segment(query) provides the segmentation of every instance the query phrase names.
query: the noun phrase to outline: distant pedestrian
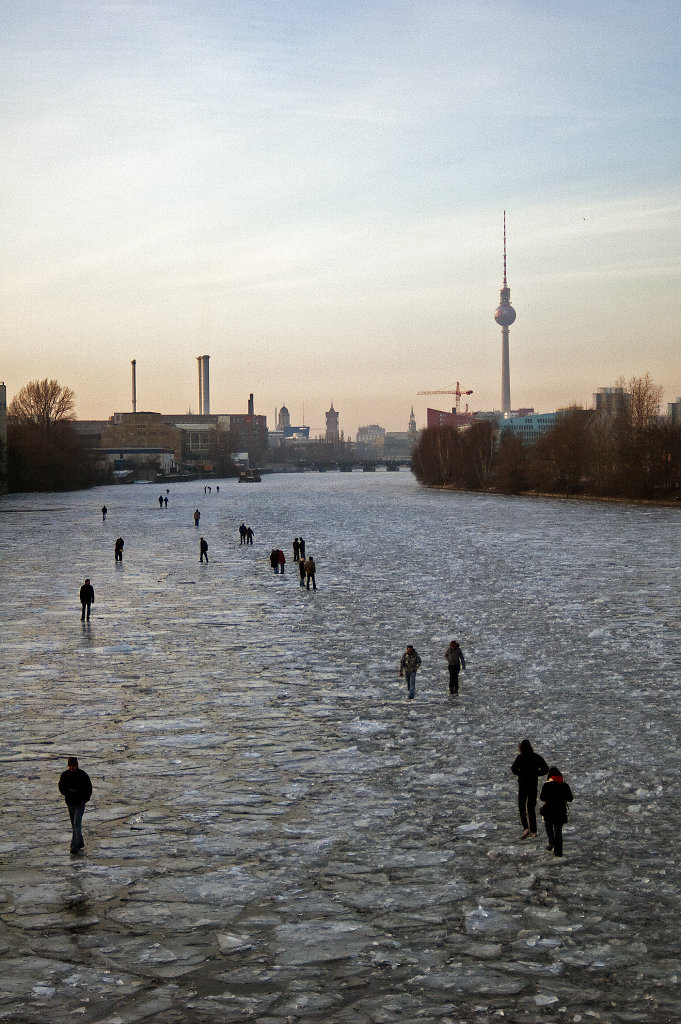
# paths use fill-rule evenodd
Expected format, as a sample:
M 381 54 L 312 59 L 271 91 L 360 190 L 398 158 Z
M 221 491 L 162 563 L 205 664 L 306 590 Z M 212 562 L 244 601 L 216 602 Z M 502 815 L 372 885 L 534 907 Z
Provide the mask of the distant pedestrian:
M 243 521 L 239 528 L 240 540 L 240 545 L 246 544 L 247 532 L 247 527 Z
M 159 507 L 162 508 L 163 508 L 164 502 L 163 495 L 159 495 L 158 501 L 159 503 Z
M 299 555 L 300 559 L 305 559 L 305 541 L 301 536 L 299 539 Z
M 105 504 L 101 509 L 103 521 L 104 521 L 105 523 L 108 510 Z
M 91 604 L 94 603 L 95 597 L 94 591 L 89 578 L 86 578 L 80 589 L 79 597 L 82 607 L 81 621 L 90 620 L 90 614 Z
M 297 537 L 293 541 L 292 545 L 293 551 L 294 561 L 297 562 L 299 561 L 300 549 L 300 543 Z
M 279 553 L 278 549 L 272 549 L 270 556 L 270 563 L 272 568 L 277 575 L 279 572 Z
M 422 662 L 418 653 L 412 645 L 407 645 L 405 652 L 401 657 L 399 675 L 405 678 L 407 686 L 407 693 L 408 699 L 413 699 L 415 695 L 416 679 L 416 673 Z
M 300 586 L 301 588 L 305 586 L 306 573 L 305 572 L 305 564 L 304 560 L 300 559 L 298 563 L 299 567 Z
M 279 571 L 283 575 L 286 561 L 285 556 L 283 550 L 279 549 L 278 551 Z
M 200 562 L 204 562 L 204 555 L 206 563 L 208 563 L 208 545 L 205 539 L 202 536 L 200 539 Z
M 72 855 L 77 855 L 84 846 L 82 831 L 82 820 L 86 804 L 90 799 L 92 792 L 92 786 L 91 781 L 87 773 L 78 767 L 78 759 L 73 756 L 68 758 L 67 763 L 68 767 L 60 776 L 58 787 L 60 793 L 64 796 L 68 809 L 72 827 L 70 851 Z
M 216 493 L 219 494 L 220 490 L 219 485 L 216 485 Z
M 164 506 L 166 509 L 168 506 L 168 497 L 167 495 L 163 498 Z
M 249 526 L 246 531 L 246 543 L 249 545 L 253 545 L 253 541 L 254 533 L 253 529 Z
M 523 739 L 518 746 L 519 752 L 511 767 L 512 773 L 518 777 L 518 805 L 523 831 L 520 839 L 536 838 L 537 829 L 536 822 L 536 806 L 538 783 L 538 778 L 548 773 L 548 767 L 544 759 L 534 751 L 530 739 Z
M 313 557 L 310 555 L 308 559 L 305 561 L 304 565 L 306 577 L 306 584 L 308 591 L 310 588 L 310 584 L 312 581 L 312 587 L 316 592 L 316 564 Z
M 115 543 L 115 561 L 119 561 L 122 562 L 123 556 L 124 541 L 122 537 L 119 537 Z
M 450 695 L 458 694 L 459 690 L 458 678 L 460 669 L 465 670 L 466 666 L 463 652 L 457 641 L 452 640 L 445 651 L 445 658 L 448 664 L 449 676 L 449 691 Z
M 548 769 L 548 780 L 542 787 L 540 798 L 543 802 L 539 812 L 543 817 L 548 839 L 547 850 L 553 850 L 555 856 L 563 856 L 563 840 L 562 833 L 563 825 L 568 821 L 568 812 L 567 803 L 572 802 L 573 795 L 569 786 L 565 781 L 560 771 L 555 765 Z
M 193 515 L 195 526 L 197 528 L 198 528 L 201 515 L 200 510 L 196 509 Z

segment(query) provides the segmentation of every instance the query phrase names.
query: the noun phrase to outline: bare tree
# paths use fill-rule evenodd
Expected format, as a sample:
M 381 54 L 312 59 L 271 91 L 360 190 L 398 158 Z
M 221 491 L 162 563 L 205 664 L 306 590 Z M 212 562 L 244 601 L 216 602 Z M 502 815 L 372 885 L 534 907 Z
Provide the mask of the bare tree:
M 653 495 L 660 469 L 653 442 L 655 424 L 662 398 L 663 387 L 654 384 L 649 374 L 639 377 L 632 377 L 626 386 L 630 397 L 624 413 L 619 419 L 618 430 L 619 451 L 624 492 L 638 497 L 648 497 Z
M 75 395 L 71 388 L 61 385 L 58 381 L 45 378 L 24 385 L 10 403 L 7 414 L 9 422 L 15 425 L 33 425 L 45 432 L 52 430 L 55 425 L 72 421 L 75 417 Z

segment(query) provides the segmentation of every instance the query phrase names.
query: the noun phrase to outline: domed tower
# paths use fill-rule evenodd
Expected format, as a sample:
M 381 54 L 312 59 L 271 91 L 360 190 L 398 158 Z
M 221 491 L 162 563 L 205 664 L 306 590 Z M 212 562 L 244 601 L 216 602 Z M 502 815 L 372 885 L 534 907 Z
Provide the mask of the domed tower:
M 506 250 L 506 227 L 504 210 L 503 261 L 503 286 L 500 292 L 500 303 L 495 312 L 494 317 L 496 321 L 502 328 L 502 372 L 501 411 L 505 414 L 510 413 L 511 409 L 510 388 L 509 343 L 509 328 L 514 322 L 516 318 L 516 312 L 510 303 L 510 289 L 507 285 Z
M 279 411 L 277 427 L 281 431 L 290 428 L 291 424 L 289 411 L 284 404 Z

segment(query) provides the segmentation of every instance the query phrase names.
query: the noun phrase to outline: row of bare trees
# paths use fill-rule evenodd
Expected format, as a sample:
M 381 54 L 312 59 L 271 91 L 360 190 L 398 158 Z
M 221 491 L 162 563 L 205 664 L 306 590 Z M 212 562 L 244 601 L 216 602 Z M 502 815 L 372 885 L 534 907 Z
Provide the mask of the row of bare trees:
M 74 427 L 75 396 L 72 390 L 56 381 L 45 379 L 25 384 L 10 403 L 7 412 L 7 483 L 9 492 L 69 490 L 90 486 L 100 481 L 99 471 L 95 458 L 75 432 Z
M 420 482 L 432 486 L 446 486 L 464 489 L 492 489 L 507 493 L 538 492 L 634 498 L 667 498 L 678 495 L 681 489 L 681 426 L 658 416 L 663 391 L 647 375 L 619 383 L 626 398 L 616 406 L 595 411 L 574 406 L 560 412 L 554 427 L 530 445 L 508 429 L 498 433 L 494 425 L 483 420 L 462 431 L 452 427 L 429 428 L 423 432 L 412 459 L 413 470 Z

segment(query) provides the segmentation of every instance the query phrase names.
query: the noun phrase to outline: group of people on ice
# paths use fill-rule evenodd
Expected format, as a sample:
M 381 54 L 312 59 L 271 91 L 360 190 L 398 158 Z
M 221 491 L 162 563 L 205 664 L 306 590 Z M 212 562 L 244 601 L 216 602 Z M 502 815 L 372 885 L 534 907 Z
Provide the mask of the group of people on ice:
M 523 830 L 520 840 L 537 839 L 536 805 L 539 777 L 548 776 L 538 797 L 542 802 L 540 814 L 543 818 L 548 840 L 547 849 L 560 858 L 563 854 L 563 825 L 568 821 L 568 805 L 573 799 L 572 792 L 557 766 L 548 766 L 544 758 L 535 752 L 529 739 L 524 739 L 519 743 L 518 754 L 510 769 L 518 780 L 518 806 Z M 454 696 L 459 693 L 459 673 L 466 668 L 465 657 L 458 642 L 452 639 L 444 653 L 449 673 L 449 693 Z M 409 644 L 400 660 L 399 676 L 406 679 L 408 699 L 414 699 L 416 690 L 416 674 L 422 663 L 421 659 L 414 646 Z

